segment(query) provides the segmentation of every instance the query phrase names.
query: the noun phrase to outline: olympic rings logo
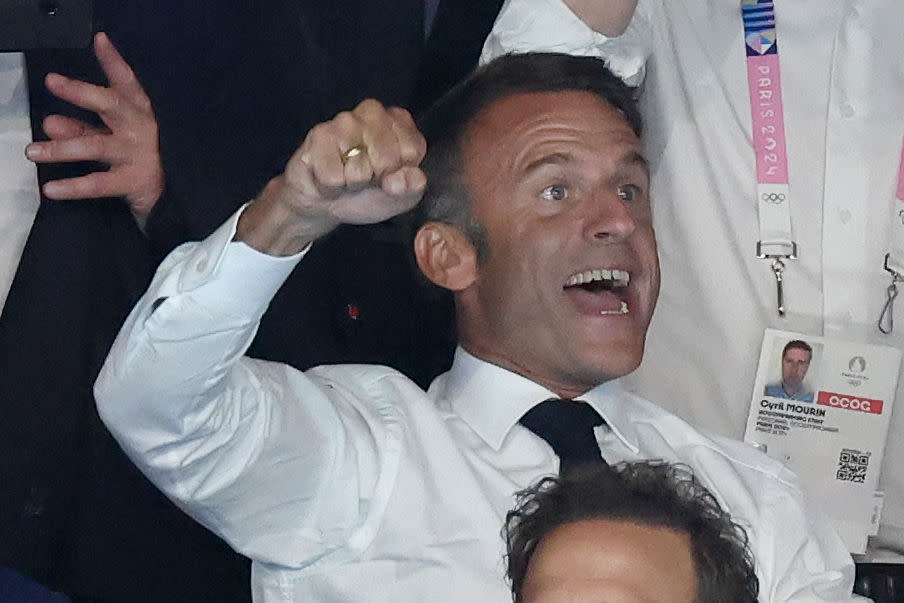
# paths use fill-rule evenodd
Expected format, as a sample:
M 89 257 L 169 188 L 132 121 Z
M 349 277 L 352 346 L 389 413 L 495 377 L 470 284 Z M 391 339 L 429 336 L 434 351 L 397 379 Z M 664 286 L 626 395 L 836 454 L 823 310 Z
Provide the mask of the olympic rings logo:
M 783 203 L 786 198 L 785 194 L 781 193 L 762 193 L 761 200 L 766 203 L 778 205 Z

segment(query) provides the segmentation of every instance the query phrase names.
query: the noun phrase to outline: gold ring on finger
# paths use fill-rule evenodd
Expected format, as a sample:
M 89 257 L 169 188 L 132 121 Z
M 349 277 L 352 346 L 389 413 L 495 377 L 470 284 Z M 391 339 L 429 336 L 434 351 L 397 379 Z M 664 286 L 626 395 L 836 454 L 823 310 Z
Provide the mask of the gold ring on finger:
M 360 143 L 353 146 L 341 154 L 342 163 L 345 164 L 351 159 L 367 152 L 367 147 L 364 143 Z

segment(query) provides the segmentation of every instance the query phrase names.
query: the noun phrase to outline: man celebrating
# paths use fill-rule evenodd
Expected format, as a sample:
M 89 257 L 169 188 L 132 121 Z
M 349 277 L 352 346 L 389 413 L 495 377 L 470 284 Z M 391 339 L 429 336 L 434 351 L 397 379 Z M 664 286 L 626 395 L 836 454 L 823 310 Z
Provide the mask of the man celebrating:
M 784 346 L 782 356 L 782 379 L 780 383 L 767 384 L 763 395 L 805 402 L 813 402 L 813 392 L 804 387 L 804 380 L 812 359 L 812 347 L 807 343 L 801 340 L 791 340 Z
M 185 509 L 254 560 L 253 589 L 257 600 L 338 601 L 507 601 L 500 530 L 515 493 L 540 477 L 584 463 L 655 458 L 688 464 L 725 509 L 748 530 L 764 601 L 850 600 L 853 571 L 849 556 L 825 523 L 809 519 L 794 475 L 742 443 L 708 437 L 653 404 L 622 391 L 615 380 L 638 366 L 660 282 L 638 115 L 628 88 L 595 59 L 539 54 L 502 58 L 473 75 L 438 103 L 419 124 L 426 142 L 407 113 L 368 101 L 311 131 L 280 175 L 206 241 L 181 247 L 169 256 L 120 333 L 95 387 L 100 413 L 135 463 Z M 306 371 L 242 356 L 271 297 L 310 245 L 340 223 L 373 223 L 410 210 L 423 195 L 413 247 L 419 267 L 430 281 L 454 293 L 460 346 L 450 369 L 425 392 L 397 371 L 373 365 L 327 366 Z

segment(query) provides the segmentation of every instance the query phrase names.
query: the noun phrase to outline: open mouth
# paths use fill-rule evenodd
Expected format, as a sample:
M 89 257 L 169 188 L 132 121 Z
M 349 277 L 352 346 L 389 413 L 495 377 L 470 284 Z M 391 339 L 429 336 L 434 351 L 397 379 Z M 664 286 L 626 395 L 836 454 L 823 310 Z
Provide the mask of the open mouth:
M 630 275 L 626 270 L 605 268 L 577 272 L 568 277 L 562 288 L 575 300 L 580 310 L 588 313 L 607 315 L 627 314 L 629 310 L 627 302 L 624 298 L 625 290 L 630 281 Z

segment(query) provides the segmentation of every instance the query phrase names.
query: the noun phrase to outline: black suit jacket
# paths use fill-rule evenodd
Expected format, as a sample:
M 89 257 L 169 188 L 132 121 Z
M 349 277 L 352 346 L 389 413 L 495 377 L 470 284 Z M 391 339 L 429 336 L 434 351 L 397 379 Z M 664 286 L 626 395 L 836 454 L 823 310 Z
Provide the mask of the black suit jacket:
M 136 470 L 101 423 L 94 408 L 92 385 L 118 327 L 147 284 L 155 258 L 122 202 L 111 198 L 71 203 L 42 200 L 0 322 L 0 485 L 0 561 L 78 600 L 134 601 L 249 600 L 249 563 L 171 504 Z M 103 81 L 88 52 L 33 52 L 26 55 L 35 138 L 40 138 L 40 118 L 49 113 L 79 114 L 45 93 L 42 76 L 50 69 L 95 81 Z M 75 175 L 97 166 L 74 165 L 40 168 L 40 181 Z
M 149 223 L 150 240 L 140 234 L 120 201 L 111 199 L 76 202 L 42 201 L 0 323 L 0 562 L 79 599 L 119 601 L 236 601 L 249 599 L 248 562 L 173 506 L 129 462 L 97 417 L 91 392 L 94 379 L 124 317 L 145 288 L 156 262 L 178 242 L 203 238 L 278 172 L 311 126 L 371 95 L 391 104 L 405 104 L 419 73 L 437 72 L 420 64 L 423 48 L 420 0 L 392 0 L 339 3 L 266 0 L 221 2 L 172 0 L 115 2 L 96 2 L 99 27 L 108 31 L 147 89 L 158 115 L 167 188 Z M 304 368 L 327 362 L 356 361 L 392 364 L 424 383 L 448 364 L 452 346 L 450 301 L 419 297 L 408 257 L 407 243 L 392 224 L 365 228 L 343 228 L 317 244 L 273 302 L 249 353 Z M 39 122 L 46 113 L 74 111 L 45 92 L 42 79 L 48 69 L 99 82 L 104 81 L 89 52 L 33 52 L 27 56 L 35 136 L 41 137 Z M 84 172 L 93 166 L 41 167 L 40 181 Z M 418 85 L 421 97 L 439 94 L 449 79 L 429 77 Z M 434 30 L 446 44 L 457 39 L 440 17 Z M 457 66 L 439 69 L 447 74 L 467 71 L 467 58 Z M 454 5 L 467 11 L 467 2 L 454 0 Z

